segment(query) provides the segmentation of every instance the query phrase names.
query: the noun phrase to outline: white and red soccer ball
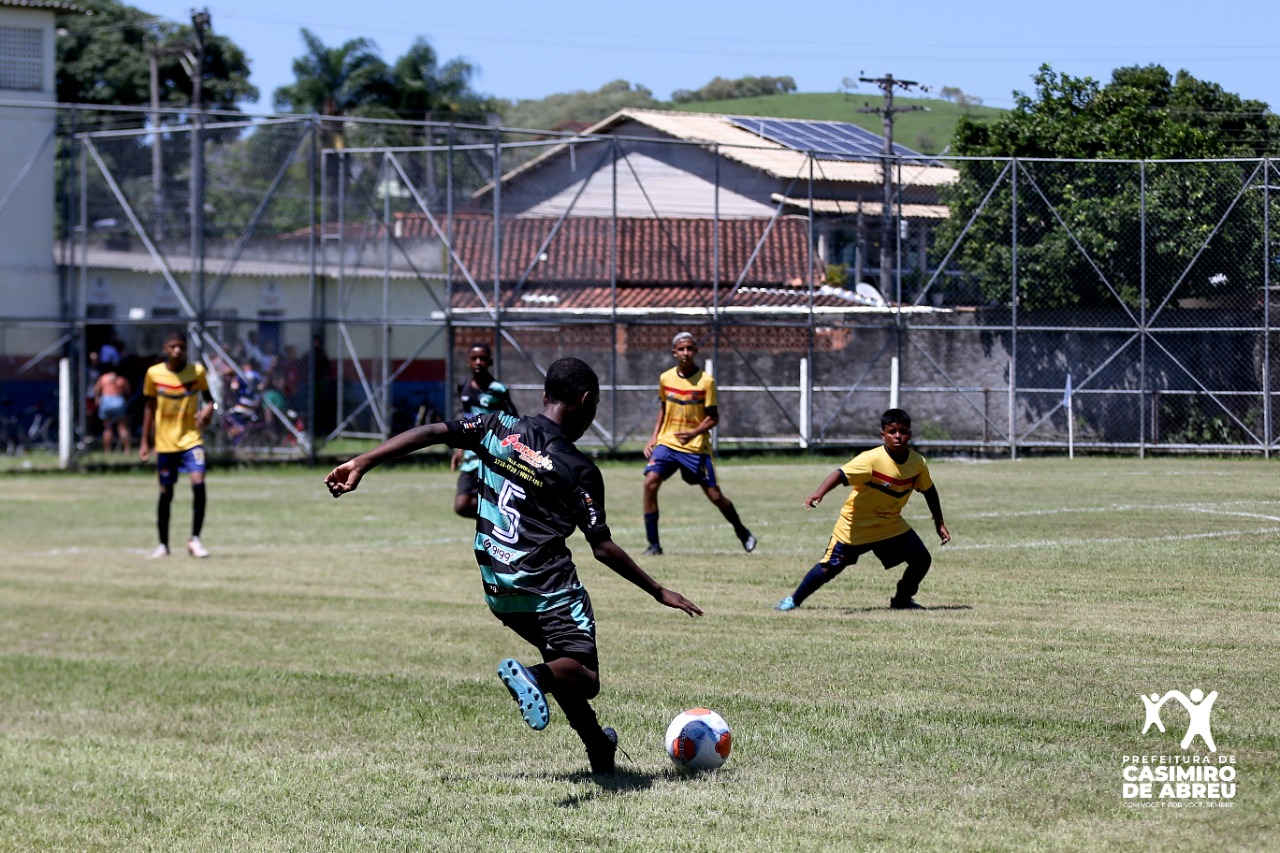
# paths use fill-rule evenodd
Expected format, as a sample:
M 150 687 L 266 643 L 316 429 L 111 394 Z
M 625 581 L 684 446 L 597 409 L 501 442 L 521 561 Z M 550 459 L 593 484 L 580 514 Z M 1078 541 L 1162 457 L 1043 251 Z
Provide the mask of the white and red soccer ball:
M 678 767 L 694 770 L 706 770 L 718 768 L 729 758 L 732 746 L 732 733 L 726 721 L 716 712 L 703 708 L 694 708 L 682 712 L 673 719 L 667 729 L 665 739 L 667 754 Z

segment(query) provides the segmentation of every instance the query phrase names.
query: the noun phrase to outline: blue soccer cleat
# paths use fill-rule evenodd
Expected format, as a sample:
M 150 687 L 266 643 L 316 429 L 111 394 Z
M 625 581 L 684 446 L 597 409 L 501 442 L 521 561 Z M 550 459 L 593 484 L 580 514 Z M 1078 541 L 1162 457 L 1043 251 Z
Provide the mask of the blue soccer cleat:
M 778 603 L 774 608 L 775 610 L 782 611 L 788 611 L 796 609 L 797 605 L 791 596 L 787 596 Z
M 549 711 L 545 695 L 537 683 L 535 676 L 525 667 L 513 658 L 503 659 L 498 668 L 498 674 L 519 707 L 523 719 L 532 729 L 539 730 L 545 729 L 549 721 Z

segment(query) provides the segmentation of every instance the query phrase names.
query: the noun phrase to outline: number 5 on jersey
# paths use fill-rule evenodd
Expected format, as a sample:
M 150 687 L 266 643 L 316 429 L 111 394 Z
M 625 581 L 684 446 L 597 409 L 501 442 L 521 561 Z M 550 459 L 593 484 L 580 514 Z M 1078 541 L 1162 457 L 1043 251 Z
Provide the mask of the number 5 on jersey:
M 490 532 L 492 536 L 510 545 L 515 544 L 519 538 L 519 528 L 521 517 L 519 509 L 513 506 L 513 502 L 522 501 L 526 496 L 525 490 L 509 481 L 504 481 L 497 502 L 497 506 L 503 519 L 507 523 L 504 527 L 500 527 L 495 524 Z

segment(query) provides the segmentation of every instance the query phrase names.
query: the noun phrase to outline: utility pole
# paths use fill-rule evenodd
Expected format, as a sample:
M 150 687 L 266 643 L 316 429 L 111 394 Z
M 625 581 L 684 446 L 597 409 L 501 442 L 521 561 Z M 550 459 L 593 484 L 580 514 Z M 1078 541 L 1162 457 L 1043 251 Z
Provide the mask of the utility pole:
M 880 269 L 880 291 L 887 299 L 893 291 L 894 254 L 893 249 L 896 244 L 897 232 L 893 225 L 892 209 L 893 191 L 893 121 L 896 113 L 925 110 L 922 106 L 894 106 L 894 87 L 906 90 L 919 85 L 916 81 L 898 80 L 891 73 L 879 78 L 859 77 L 859 82 L 875 83 L 884 92 L 884 104 L 879 107 L 866 106 L 855 110 L 859 113 L 873 113 L 881 116 L 883 123 L 883 197 L 881 223 Z
M 194 70 L 192 76 L 192 108 L 194 123 L 192 129 L 191 160 L 190 210 L 192 278 L 192 288 L 197 298 L 197 312 L 196 321 L 202 341 L 203 337 L 206 311 L 204 285 L 204 174 L 203 137 L 204 109 L 202 93 L 205 53 L 205 32 L 211 25 L 211 18 L 208 10 L 192 10 L 192 23 L 195 40 Z M 199 342 L 195 348 L 198 352 L 203 348 Z

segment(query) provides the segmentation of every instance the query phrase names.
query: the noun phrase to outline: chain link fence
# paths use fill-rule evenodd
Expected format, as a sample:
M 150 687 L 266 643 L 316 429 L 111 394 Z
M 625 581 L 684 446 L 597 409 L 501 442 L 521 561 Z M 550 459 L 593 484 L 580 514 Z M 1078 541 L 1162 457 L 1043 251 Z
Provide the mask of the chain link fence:
M 700 143 L 627 127 L 592 136 L 532 133 L 490 126 L 209 115 L 196 124 L 157 123 L 145 114 L 57 112 L 53 145 L 33 148 L 32 161 L 54 158 L 54 186 L 36 186 L 41 169 L 16 169 L 0 189 L 0 229 L 24 195 L 40 198 L 50 217 L 50 300 L 10 298 L 0 311 L 0 427 L 7 456 L 46 450 L 59 417 L 70 416 L 80 463 L 108 461 L 94 387 L 109 354 L 131 388 L 125 431 L 135 445 L 141 418 L 141 378 L 171 327 L 186 329 L 222 406 L 209 446 L 224 459 L 305 459 L 457 413 L 455 389 L 468 375 L 461 353 L 472 343 L 487 342 L 521 412 L 539 409 L 544 369 L 561 355 L 581 356 L 597 369 L 604 387 L 598 422 L 583 441 L 607 451 L 638 449 L 653 430 L 659 374 L 672 365 L 671 340 L 676 331 L 692 331 L 721 388 L 719 447 L 842 447 L 874 442 L 880 413 L 893 402 L 913 412 L 917 444 L 977 453 L 1239 451 L 1269 455 L 1276 446 L 1273 272 L 1280 253 L 1276 232 L 1276 163 L 1268 160 L 1193 162 L 1090 162 L 890 158 L 891 205 L 880 203 L 884 161 L 850 164 L 818 150 L 761 171 L 776 148 Z M 57 363 L 70 361 L 71 390 L 60 399 Z

